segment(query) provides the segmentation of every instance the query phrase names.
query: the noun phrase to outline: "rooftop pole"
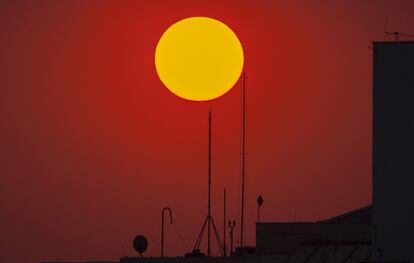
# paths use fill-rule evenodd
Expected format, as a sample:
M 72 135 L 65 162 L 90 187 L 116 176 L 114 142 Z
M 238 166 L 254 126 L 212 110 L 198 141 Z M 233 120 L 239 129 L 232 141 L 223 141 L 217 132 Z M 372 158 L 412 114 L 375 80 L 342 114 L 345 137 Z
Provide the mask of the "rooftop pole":
M 215 235 L 219 250 L 222 255 L 224 254 L 223 244 L 222 244 L 216 227 L 211 214 L 211 173 L 212 175 L 211 162 L 212 159 L 211 154 L 211 144 L 212 116 L 210 108 L 208 119 L 208 214 L 204 222 L 193 249 L 193 254 L 199 254 L 200 252 L 199 248 L 203 237 L 206 226 L 207 226 L 207 256 L 211 256 L 211 229 L 213 229 Z
M 211 252 L 211 246 L 210 248 L 211 242 L 211 235 L 210 237 L 211 231 L 211 123 L 212 119 L 211 114 L 211 108 L 209 111 L 208 124 L 209 122 L 208 129 L 208 223 L 207 221 L 208 225 L 207 224 L 208 230 L 208 242 L 207 253 L 210 258 Z
M 246 74 L 244 71 L 243 75 L 243 79 L 242 100 L 242 172 L 241 170 L 242 178 L 241 203 L 241 218 L 240 223 L 241 221 L 240 232 L 240 247 L 242 247 L 244 243 L 244 209 L 245 187 L 245 152 L 246 130 L 246 116 L 245 112 L 246 104 Z
M 224 203 L 223 220 L 223 257 L 226 257 L 227 252 L 226 237 L 226 209 L 227 209 L 226 205 L 226 201 L 227 195 L 226 188 L 224 188 Z

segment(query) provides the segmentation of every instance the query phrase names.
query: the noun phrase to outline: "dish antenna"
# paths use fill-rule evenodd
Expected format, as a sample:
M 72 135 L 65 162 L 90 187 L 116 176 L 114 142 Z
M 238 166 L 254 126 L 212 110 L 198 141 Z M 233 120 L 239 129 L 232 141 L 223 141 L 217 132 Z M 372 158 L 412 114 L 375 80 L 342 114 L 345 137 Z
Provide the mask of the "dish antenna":
M 134 238 L 133 245 L 134 249 L 139 253 L 141 257 L 143 256 L 142 253 L 143 253 L 147 250 L 148 244 L 147 238 L 142 235 L 139 235 Z

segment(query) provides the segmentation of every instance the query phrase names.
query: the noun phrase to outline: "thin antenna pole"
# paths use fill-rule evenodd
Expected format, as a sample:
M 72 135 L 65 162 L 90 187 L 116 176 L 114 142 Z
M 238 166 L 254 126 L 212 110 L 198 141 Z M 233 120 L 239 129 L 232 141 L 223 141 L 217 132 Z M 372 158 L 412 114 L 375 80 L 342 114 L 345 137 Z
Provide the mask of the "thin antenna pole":
M 211 109 L 209 111 L 208 124 L 209 122 L 208 129 L 208 226 L 207 224 L 208 230 L 208 242 L 207 253 L 210 258 L 211 252 L 211 246 L 210 248 L 211 240 L 211 235 L 210 237 L 211 231 L 211 128 L 212 124 Z
M 386 3 L 385 8 L 385 16 L 384 31 L 384 41 L 390 40 L 389 39 L 388 24 L 388 6 Z
M 224 187 L 224 203 L 223 220 L 223 256 L 225 259 L 227 250 L 226 241 L 226 198 L 227 192 L 226 194 L 226 190 Z
M 211 155 L 212 149 L 211 145 L 212 137 L 211 133 L 212 127 L 212 114 L 210 108 L 209 112 L 208 123 L 208 214 L 204 222 L 193 249 L 193 253 L 197 254 L 200 253 L 199 249 L 204 233 L 206 226 L 207 226 L 208 243 L 207 244 L 207 255 L 211 257 L 211 228 L 213 229 L 220 253 L 223 255 L 224 250 L 223 245 L 220 239 L 219 234 L 216 227 L 213 219 L 211 215 L 211 173 L 212 175 L 211 162 L 212 158 Z
M 164 257 L 164 221 L 165 215 L 164 217 L 165 211 L 167 211 L 169 212 L 170 219 L 170 223 L 172 224 L 172 212 L 170 208 L 168 207 L 164 207 L 162 210 L 161 228 L 161 257 Z
M 224 250 L 217 229 L 212 216 L 211 215 L 211 158 L 211 127 L 212 125 L 211 108 L 208 113 L 208 204 L 207 202 L 208 213 L 197 239 L 192 252 L 196 254 L 200 253 L 200 245 L 203 238 L 204 232 L 207 225 L 207 254 L 210 258 L 211 254 L 211 227 L 214 231 L 214 234 L 216 238 L 217 244 L 219 248 L 221 255 L 223 255 Z
M 242 181 L 241 202 L 241 213 L 240 240 L 240 247 L 242 247 L 244 243 L 244 209 L 245 187 L 245 146 L 246 134 L 245 136 L 246 130 L 246 116 L 245 112 L 246 104 L 246 74 L 244 71 L 243 76 L 243 87 L 242 91 L 243 95 L 242 100 L 242 173 Z

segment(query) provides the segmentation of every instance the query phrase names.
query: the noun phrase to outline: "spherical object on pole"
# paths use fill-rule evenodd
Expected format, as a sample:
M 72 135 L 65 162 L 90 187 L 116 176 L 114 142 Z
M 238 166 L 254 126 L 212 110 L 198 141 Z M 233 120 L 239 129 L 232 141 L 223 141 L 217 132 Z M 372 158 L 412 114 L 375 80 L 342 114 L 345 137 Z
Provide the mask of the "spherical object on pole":
M 259 195 L 257 199 L 258 209 L 258 218 L 257 222 L 260 223 L 260 208 L 263 204 L 263 199 L 261 195 Z
M 263 199 L 261 195 L 259 195 L 259 197 L 257 199 L 257 203 L 260 208 L 263 204 Z

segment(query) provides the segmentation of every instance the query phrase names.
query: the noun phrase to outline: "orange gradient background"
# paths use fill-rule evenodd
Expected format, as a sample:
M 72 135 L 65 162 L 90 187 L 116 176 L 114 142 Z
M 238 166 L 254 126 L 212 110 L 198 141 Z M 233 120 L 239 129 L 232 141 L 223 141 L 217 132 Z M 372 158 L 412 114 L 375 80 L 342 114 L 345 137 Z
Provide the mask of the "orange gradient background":
M 166 255 L 180 255 L 192 248 L 206 214 L 207 184 L 207 113 L 210 106 L 213 110 L 213 217 L 222 232 L 222 188 L 228 189 L 228 218 L 239 220 L 240 198 L 240 85 L 234 88 L 224 96 L 210 102 L 191 102 L 175 97 L 159 80 L 155 71 L 154 53 L 157 42 L 168 26 L 187 16 L 209 16 L 224 22 L 236 32 L 245 51 L 245 69 L 248 75 L 248 118 L 246 226 L 247 244 L 254 244 L 254 223 L 256 219 L 256 198 L 259 193 L 265 198 L 261 217 L 265 221 L 319 220 L 369 204 L 371 197 L 371 40 L 383 40 L 385 14 L 388 9 L 389 31 L 411 32 L 413 23 L 413 1 L 264 1 L 217 0 L 201 1 L 2 1 L 0 5 L 1 59 L 0 98 L 1 136 L 0 159 L 0 262 L 38 262 L 42 260 L 68 260 L 117 259 L 123 255 L 136 255 L 131 244 L 135 235 L 142 234 L 149 238 L 148 255 L 159 256 L 160 214 L 164 206 L 172 207 L 175 225 L 188 245 L 182 243 L 172 226 L 167 233 Z

